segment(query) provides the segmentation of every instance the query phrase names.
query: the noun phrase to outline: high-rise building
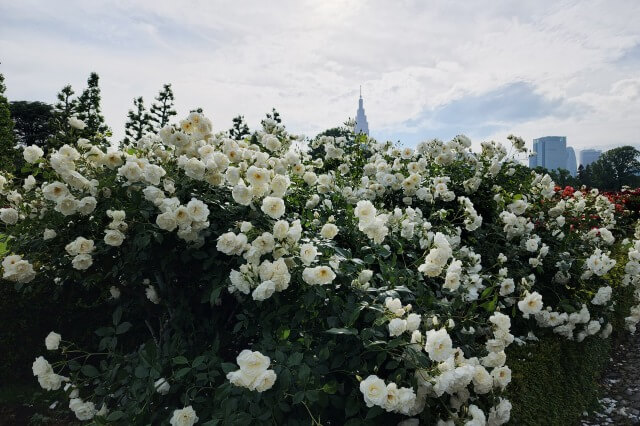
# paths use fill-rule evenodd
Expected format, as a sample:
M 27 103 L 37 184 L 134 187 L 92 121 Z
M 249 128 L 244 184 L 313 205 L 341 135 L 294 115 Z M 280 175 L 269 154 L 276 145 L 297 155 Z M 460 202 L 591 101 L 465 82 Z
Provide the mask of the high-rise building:
M 580 164 L 584 167 L 585 167 L 598 160 L 602 153 L 602 151 L 601 150 L 591 149 L 585 149 L 580 152 Z
M 566 166 L 565 168 L 570 172 L 571 176 L 576 176 L 577 172 L 577 165 L 575 152 L 573 148 L 571 147 L 567 147 L 566 150 Z
M 562 136 L 549 136 L 538 138 L 533 140 L 533 152 L 536 153 L 529 158 L 529 166 L 532 168 L 539 166 L 543 167 L 549 170 L 556 170 L 560 168 L 567 169 L 567 162 L 568 152 L 566 144 L 566 137 Z M 575 153 L 573 153 L 574 163 L 575 165 Z
M 359 104 L 357 112 L 355 122 L 356 120 L 355 128 L 354 130 L 356 134 L 361 133 L 365 133 L 363 134 L 369 135 L 369 131 L 367 118 L 364 109 L 363 105 L 363 101 L 361 93 L 361 87 L 360 90 Z

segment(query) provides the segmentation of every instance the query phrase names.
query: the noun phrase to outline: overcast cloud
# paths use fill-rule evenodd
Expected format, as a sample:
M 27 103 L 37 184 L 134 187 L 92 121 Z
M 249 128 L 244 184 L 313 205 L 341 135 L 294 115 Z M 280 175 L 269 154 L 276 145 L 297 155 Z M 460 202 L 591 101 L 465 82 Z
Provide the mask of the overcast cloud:
M 408 145 L 433 137 L 448 139 L 462 132 L 477 142 L 514 133 L 527 139 L 547 135 L 567 135 L 569 145 L 580 148 L 640 143 L 640 1 L 369 1 L 187 1 L 0 1 L 0 72 L 5 73 L 9 99 L 54 101 L 56 92 L 69 82 L 79 93 L 91 71 L 100 73 L 104 113 L 117 138 L 123 137 L 125 117 L 134 97 L 143 95 L 148 104 L 166 81 L 173 84 L 179 117 L 200 106 L 211 117 L 217 130 L 230 128 L 231 118 L 241 112 L 254 128 L 266 111 L 276 106 L 291 131 L 312 136 L 355 115 L 359 84 L 362 88 L 372 136 L 382 139 L 400 140 Z

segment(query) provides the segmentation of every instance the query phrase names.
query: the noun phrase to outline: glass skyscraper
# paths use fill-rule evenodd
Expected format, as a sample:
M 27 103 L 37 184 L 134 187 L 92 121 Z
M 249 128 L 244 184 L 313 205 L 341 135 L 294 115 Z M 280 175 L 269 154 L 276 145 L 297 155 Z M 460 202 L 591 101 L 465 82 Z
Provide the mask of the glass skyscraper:
M 566 169 L 575 177 L 577 170 L 576 158 L 574 149 L 566 146 L 566 137 L 562 136 L 547 136 L 539 138 L 533 140 L 533 149 L 534 155 L 529 156 L 529 167 L 533 168 L 540 166 L 549 170 Z

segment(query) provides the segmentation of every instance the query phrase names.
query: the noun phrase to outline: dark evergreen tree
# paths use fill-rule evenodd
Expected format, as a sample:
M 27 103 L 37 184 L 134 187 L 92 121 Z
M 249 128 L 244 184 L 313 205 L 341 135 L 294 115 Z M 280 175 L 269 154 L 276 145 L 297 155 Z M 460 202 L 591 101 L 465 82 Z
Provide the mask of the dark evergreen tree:
M 54 105 L 52 118 L 50 124 L 52 135 L 47 144 L 47 149 L 57 149 L 66 144 L 71 144 L 76 140 L 73 136 L 72 129 L 69 123 L 69 118 L 73 116 L 77 113 L 78 100 L 72 97 L 75 93 L 70 85 L 66 85 L 57 95 L 57 101 Z
M 79 133 L 84 137 L 91 139 L 98 133 L 102 135 L 106 135 L 109 129 L 105 122 L 104 118 L 101 112 L 101 91 L 99 85 L 99 77 L 97 73 L 92 72 L 87 81 L 87 87 L 78 98 L 77 113 L 78 118 L 85 122 L 86 127 Z
M 234 139 L 239 140 L 246 136 L 250 134 L 249 128 L 244 119 L 244 116 L 239 115 L 233 119 L 233 127 L 229 131 L 230 137 Z
M 281 124 L 282 122 L 282 120 L 278 111 L 274 108 L 272 108 L 272 112 L 271 113 L 267 113 L 266 116 L 267 119 L 273 119 L 276 123 Z
M 12 118 L 14 122 L 14 133 L 16 141 L 21 145 L 37 145 L 44 149 L 49 139 L 53 134 L 51 123 L 53 116 L 53 109 L 51 105 L 42 102 L 14 101 L 10 105 Z
M 154 132 L 156 132 L 169 123 L 171 117 L 177 114 L 174 108 L 174 95 L 170 84 L 164 84 L 163 88 L 155 99 L 157 102 L 153 103 L 150 109 L 151 120 Z
M 128 111 L 128 119 L 125 125 L 125 130 L 126 136 L 124 140 L 125 143 L 129 143 L 134 142 L 142 138 L 147 133 L 154 130 L 151 124 L 151 116 L 145 109 L 143 97 L 138 97 L 133 100 L 134 105 L 134 109 Z
M 577 174 L 577 178 L 580 184 L 580 185 L 584 185 L 588 187 L 592 187 L 592 182 L 590 170 L 589 166 L 584 167 L 582 164 L 578 167 Z
M 15 148 L 13 129 L 13 122 L 11 118 L 10 107 L 7 99 L 4 94 L 6 89 L 4 82 L 4 76 L 0 73 L 0 173 L 7 171 L 12 172 L 14 169 L 14 160 L 17 156 L 17 151 Z

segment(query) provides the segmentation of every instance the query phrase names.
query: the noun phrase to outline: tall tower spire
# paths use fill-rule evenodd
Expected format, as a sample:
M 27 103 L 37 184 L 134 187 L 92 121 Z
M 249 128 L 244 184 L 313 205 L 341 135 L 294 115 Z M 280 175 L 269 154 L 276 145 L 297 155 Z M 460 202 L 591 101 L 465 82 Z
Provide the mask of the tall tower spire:
M 364 110 L 361 89 L 361 84 L 360 87 L 360 95 L 358 104 L 358 108 L 356 116 L 356 123 L 354 131 L 357 135 L 359 133 L 363 133 L 369 136 L 369 131 L 367 118 Z

